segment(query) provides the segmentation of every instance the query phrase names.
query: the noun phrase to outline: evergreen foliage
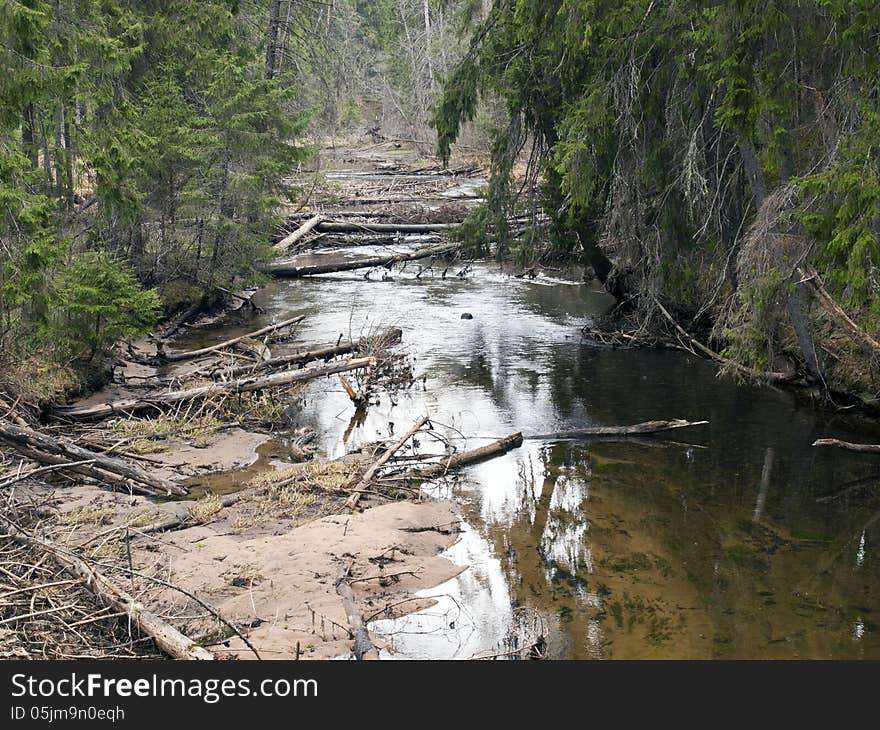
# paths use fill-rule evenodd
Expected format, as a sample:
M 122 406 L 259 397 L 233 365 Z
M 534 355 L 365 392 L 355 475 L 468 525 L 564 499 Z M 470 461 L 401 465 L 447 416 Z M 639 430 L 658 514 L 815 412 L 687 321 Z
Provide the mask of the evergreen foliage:
M 6 367 L 36 351 L 58 363 L 71 363 L 82 378 L 101 365 L 118 340 L 147 333 L 164 308 L 166 313 L 200 300 L 210 303 L 257 279 L 255 264 L 268 255 L 282 200 L 293 195 L 284 178 L 309 151 L 298 143 L 309 119 L 291 103 L 296 89 L 288 75 L 265 73 L 266 33 L 270 2 L 117 0 L 1 0 L 0 5 L 0 306 L 3 320 L 2 350 Z
M 875 334 L 880 320 L 880 164 L 876 146 L 880 131 L 880 15 L 870 0 L 763 0 L 652 2 L 648 0 L 497 0 L 471 34 L 471 50 L 450 74 L 434 117 L 441 156 L 447 156 L 465 121 L 473 118 L 480 99 L 501 97 L 513 126 L 499 134 L 517 142 L 494 168 L 495 208 L 509 206 L 511 160 L 530 139 L 538 150 L 544 207 L 553 220 L 556 244 L 568 251 L 583 250 L 607 287 L 629 302 L 640 325 L 668 325 L 658 313 L 654 300 L 664 301 L 688 328 L 713 335 L 716 346 L 745 366 L 783 370 L 795 363 L 812 380 L 874 396 L 877 390 L 876 352 L 868 356 L 855 341 L 841 342 L 832 315 L 804 290 L 803 272 L 814 266 L 832 296 L 862 329 Z M 527 133 L 510 134 L 517 124 Z

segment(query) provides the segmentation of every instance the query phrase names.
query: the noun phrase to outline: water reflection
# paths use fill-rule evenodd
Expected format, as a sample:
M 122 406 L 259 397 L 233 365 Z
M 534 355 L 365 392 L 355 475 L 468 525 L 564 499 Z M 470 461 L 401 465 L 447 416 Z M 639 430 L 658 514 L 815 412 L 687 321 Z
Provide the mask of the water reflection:
M 510 635 L 514 622 L 513 603 L 500 562 L 494 555 L 491 546 L 465 522 L 459 539 L 444 555 L 458 565 L 471 567 L 454 578 L 436 587 L 418 592 L 416 596 L 435 600 L 434 606 L 395 620 L 377 620 L 369 624 L 369 629 L 384 635 L 394 653 L 408 658 L 425 659 L 466 659 L 482 655 L 493 642 L 492 637 L 501 637 Z

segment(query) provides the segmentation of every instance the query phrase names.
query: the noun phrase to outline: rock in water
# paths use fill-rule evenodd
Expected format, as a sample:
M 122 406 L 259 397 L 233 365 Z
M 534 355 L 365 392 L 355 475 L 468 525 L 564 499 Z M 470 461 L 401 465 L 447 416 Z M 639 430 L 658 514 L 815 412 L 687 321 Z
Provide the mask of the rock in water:
M 461 315 L 461 319 L 464 320 L 469 320 L 473 319 L 473 315 L 469 313 L 466 312 Z

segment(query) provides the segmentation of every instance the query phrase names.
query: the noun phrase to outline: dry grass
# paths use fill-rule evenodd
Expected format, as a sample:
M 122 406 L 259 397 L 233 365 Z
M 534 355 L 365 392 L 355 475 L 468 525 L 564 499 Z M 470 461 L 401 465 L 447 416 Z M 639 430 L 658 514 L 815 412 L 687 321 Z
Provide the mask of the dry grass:
M 46 349 L 28 352 L 22 351 L 19 344 L 6 341 L 0 349 L 0 391 L 10 404 L 15 402 L 35 408 L 40 404 L 60 401 L 80 384 L 80 378 L 71 366 L 58 354 Z
M 275 424 L 286 421 L 285 411 L 286 405 L 278 396 L 278 391 L 272 394 L 265 392 L 239 394 L 226 398 L 223 403 L 223 410 L 227 416 L 236 420 Z M 298 387 L 286 390 L 294 397 L 296 393 L 300 392 L 301 388 Z
M 62 512 L 57 515 L 56 522 L 60 525 L 107 524 L 111 524 L 115 511 L 107 509 L 89 509 L 85 508 L 66 512 Z
M 195 523 L 200 524 L 204 524 L 208 522 L 218 513 L 223 509 L 221 498 L 217 495 L 213 493 L 208 494 L 191 507 L 190 506 L 189 513 Z
M 164 452 L 169 449 L 170 445 L 166 442 L 161 440 L 143 438 L 134 440 L 127 445 L 125 450 L 135 454 L 145 455 Z
M 299 522 L 321 516 L 322 508 L 327 503 L 314 493 L 301 491 L 294 486 L 288 486 L 271 491 L 249 504 L 247 509 L 237 516 L 234 523 L 237 528 L 244 529 L 258 526 L 283 519 L 291 519 Z M 323 512 L 329 514 L 334 513 L 334 508 Z
M 267 488 L 265 492 L 253 500 L 239 504 L 240 511 L 235 520 L 236 527 L 244 529 L 265 524 L 281 519 L 292 519 L 298 523 L 338 512 L 348 493 L 347 487 L 359 468 L 357 463 L 334 461 L 313 461 L 279 470 L 267 472 L 256 477 L 246 485 L 250 488 Z
M 144 512 L 134 516 L 132 519 L 128 520 L 126 524 L 130 527 L 135 528 L 144 527 L 153 523 L 165 516 L 162 512 Z
M 182 435 L 195 438 L 208 435 L 215 429 L 223 425 L 224 421 L 212 413 L 194 416 L 165 413 L 153 418 L 133 418 L 117 420 L 113 425 L 113 429 L 118 435 L 135 438 L 134 445 L 142 442 Z M 128 446 L 129 450 L 136 450 Z M 145 451 L 140 453 L 149 453 Z
M 359 469 L 358 463 L 342 461 L 325 461 L 317 460 L 294 465 L 281 469 L 264 472 L 250 480 L 245 486 L 248 488 L 273 487 L 282 483 L 292 482 L 292 486 L 300 490 L 309 490 L 327 492 L 344 492 L 346 484 Z
M 238 587 L 243 587 L 246 585 L 257 585 L 265 579 L 259 571 L 258 567 L 252 564 L 246 563 L 245 564 L 237 565 L 234 569 L 223 574 L 223 576 L 229 584 Z

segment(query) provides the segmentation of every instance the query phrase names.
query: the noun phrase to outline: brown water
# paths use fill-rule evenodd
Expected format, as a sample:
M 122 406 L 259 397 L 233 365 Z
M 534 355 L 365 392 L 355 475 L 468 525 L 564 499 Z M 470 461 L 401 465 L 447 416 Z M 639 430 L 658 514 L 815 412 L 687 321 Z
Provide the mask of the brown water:
M 526 435 L 592 425 L 619 425 L 660 418 L 707 419 L 711 425 L 635 441 L 563 442 L 531 441 L 505 456 L 469 469 L 467 482 L 455 491 L 466 525 L 449 557 L 470 568 L 451 582 L 423 592 L 438 599 L 436 607 L 397 621 L 377 621 L 370 627 L 391 637 L 399 656 L 453 658 L 507 651 L 526 624 L 542 623 L 549 657 L 566 658 L 880 658 L 880 539 L 880 460 L 810 445 L 815 438 L 833 436 L 866 441 L 880 439 L 878 426 L 854 418 L 817 413 L 780 390 L 742 386 L 717 376 L 712 364 L 675 351 L 601 349 L 581 340 L 580 327 L 609 306 L 605 296 L 577 278 L 512 279 L 492 265 L 478 264 L 464 278 L 426 274 L 416 281 L 417 266 L 366 281 L 361 273 L 271 284 L 257 296 L 267 313 L 239 330 L 302 312 L 310 315 L 299 336 L 303 342 L 327 342 L 380 327 L 399 326 L 423 384 L 393 398 L 383 394 L 362 423 L 351 422 L 353 408 L 336 380 L 319 381 L 290 409 L 300 424 L 317 429 L 322 450 L 333 457 L 369 441 L 404 432 L 422 413 L 429 413 L 463 449 L 521 429 Z M 229 326 L 192 338 L 218 341 L 239 331 Z

